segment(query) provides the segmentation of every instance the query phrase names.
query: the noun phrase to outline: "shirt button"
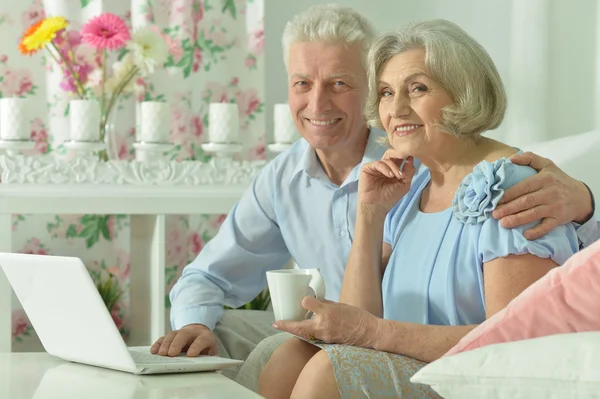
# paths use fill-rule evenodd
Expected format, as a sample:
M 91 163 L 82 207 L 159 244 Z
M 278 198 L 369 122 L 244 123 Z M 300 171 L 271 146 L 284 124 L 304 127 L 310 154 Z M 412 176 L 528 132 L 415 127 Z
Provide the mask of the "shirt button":
M 345 237 L 347 234 L 345 230 L 340 230 L 339 235 L 341 237 Z

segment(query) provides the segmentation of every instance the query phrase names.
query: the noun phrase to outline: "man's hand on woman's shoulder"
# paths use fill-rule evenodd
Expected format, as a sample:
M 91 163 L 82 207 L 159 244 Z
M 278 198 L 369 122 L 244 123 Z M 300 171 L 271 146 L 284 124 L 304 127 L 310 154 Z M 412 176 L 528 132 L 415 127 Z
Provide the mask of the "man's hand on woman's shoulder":
M 512 228 L 541 220 L 540 224 L 524 232 L 526 239 L 533 240 L 545 235 L 557 226 L 573 222 L 584 223 L 593 215 L 591 193 L 583 183 L 569 176 L 559 168 L 550 160 L 529 152 L 514 155 L 510 158 L 513 163 L 525 166 L 530 166 L 539 173 L 524 180 L 507 190 L 504 194 L 497 209 L 493 213 L 493 217 L 501 221 L 501 225 L 505 228 Z

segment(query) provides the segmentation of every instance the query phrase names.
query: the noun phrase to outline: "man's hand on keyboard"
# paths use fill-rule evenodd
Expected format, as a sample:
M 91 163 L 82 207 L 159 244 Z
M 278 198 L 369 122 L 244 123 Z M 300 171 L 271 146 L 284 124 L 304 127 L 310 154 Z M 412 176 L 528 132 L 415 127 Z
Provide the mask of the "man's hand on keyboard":
M 199 324 L 192 324 L 186 326 L 179 330 L 173 331 L 169 333 L 165 336 L 158 339 L 152 346 L 150 350 L 151 353 L 163 356 L 179 356 L 184 350 L 188 356 L 194 357 L 201 355 L 217 356 L 218 354 L 216 339 L 212 331 L 206 326 Z

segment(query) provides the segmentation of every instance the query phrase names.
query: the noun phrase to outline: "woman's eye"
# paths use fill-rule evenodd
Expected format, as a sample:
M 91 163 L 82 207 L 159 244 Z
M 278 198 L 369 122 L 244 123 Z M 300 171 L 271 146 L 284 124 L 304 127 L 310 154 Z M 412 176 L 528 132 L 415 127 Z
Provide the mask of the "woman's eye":
M 412 89 L 413 92 L 425 92 L 429 89 L 426 86 L 422 85 L 414 85 Z
M 389 91 L 385 90 L 380 93 L 380 97 L 387 97 L 392 95 L 393 94 Z

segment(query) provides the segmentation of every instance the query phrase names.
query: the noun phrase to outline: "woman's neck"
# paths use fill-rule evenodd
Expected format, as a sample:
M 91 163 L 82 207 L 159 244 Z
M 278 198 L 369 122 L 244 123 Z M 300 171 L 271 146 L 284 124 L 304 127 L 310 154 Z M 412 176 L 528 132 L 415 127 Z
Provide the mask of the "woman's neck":
M 430 183 L 424 192 L 421 201 L 421 210 L 425 212 L 436 212 L 448 208 L 451 204 L 456 190 L 466 176 L 472 172 L 474 167 L 483 160 L 494 161 L 500 158 L 510 156 L 516 150 L 504 144 L 488 138 L 481 137 L 476 140 L 467 140 L 450 137 L 438 146 L 422 156 L 418 156 L 422 163 L 429 168 L 431 178 Z
M 509 156 L 516 152 L 514 148 L 492 139 L 484 137 L 480 137 L 475 140 L 471 139 L 462 139 L 450 137 L 426 153 L 415 157 L 420 159 L 423 164 L 428 167 L 430 171 L 432 184 L 436 186 L 442 186 L 453 185 L 458 186 L 465 176 L 472 172 L 474 167 L 482 161 L 486 160 L 492 162 L 500 158 Z

